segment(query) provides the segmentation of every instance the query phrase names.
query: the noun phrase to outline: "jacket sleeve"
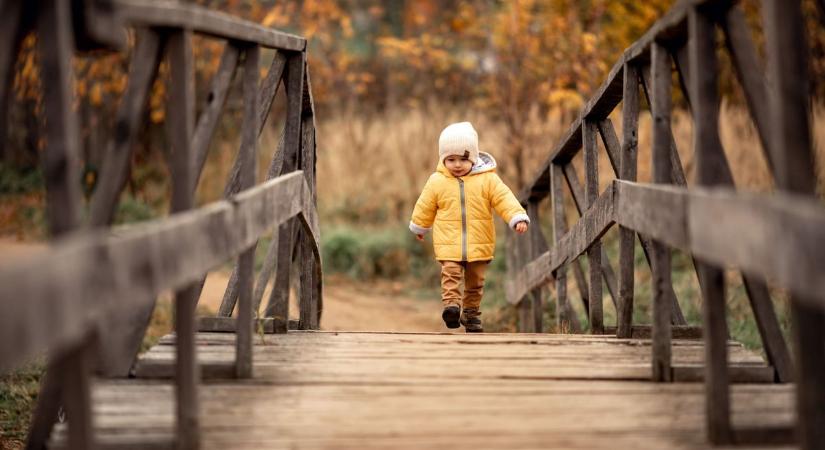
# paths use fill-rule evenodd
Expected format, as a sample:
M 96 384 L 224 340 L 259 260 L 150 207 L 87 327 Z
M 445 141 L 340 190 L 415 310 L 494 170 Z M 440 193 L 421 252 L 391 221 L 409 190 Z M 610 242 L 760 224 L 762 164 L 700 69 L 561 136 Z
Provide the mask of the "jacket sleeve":
M 526 212 L 510 189 L 506 185 L 497 174 L 493 173 L 491 179 L 491 202 L 494 209 L 499 216 L 507 223 L 509 227 L 514 229 L 517 224 L 523 221 L 529 224 L 530 220 Z
M 422 235 L 428 233 L 432 228 L 436 213 L 437 207 L 437 197 L 434 186 L 434 180 L 432 175 L 426 183 L 415 205 L 409 227 L 410 231 L 415 234 Z

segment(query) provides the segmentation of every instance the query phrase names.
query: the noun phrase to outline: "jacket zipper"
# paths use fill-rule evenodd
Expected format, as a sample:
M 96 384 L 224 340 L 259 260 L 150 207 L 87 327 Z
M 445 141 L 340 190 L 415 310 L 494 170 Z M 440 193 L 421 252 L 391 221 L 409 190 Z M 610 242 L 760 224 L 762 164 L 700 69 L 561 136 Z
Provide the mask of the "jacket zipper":
M 464 183 L 462 179 L 458 178 L 460 194 L 461 217 L 462 225 L 462 261 L 467 261 L 467 228 L 466 213 L 465 196 Z

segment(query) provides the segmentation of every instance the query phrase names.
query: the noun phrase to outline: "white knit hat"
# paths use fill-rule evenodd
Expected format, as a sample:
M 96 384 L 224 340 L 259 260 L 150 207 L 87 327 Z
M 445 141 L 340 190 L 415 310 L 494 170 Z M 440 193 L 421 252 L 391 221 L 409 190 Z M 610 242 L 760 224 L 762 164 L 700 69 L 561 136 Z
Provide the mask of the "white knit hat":
M 441 162 L 449 155 L 466 156 L 474 165 L 478 160 L 479 151 L 478 140 L 478 134 L 470 122 L 460 122 L 448 125 L 441 133 L 439 139 L 439 157 Z

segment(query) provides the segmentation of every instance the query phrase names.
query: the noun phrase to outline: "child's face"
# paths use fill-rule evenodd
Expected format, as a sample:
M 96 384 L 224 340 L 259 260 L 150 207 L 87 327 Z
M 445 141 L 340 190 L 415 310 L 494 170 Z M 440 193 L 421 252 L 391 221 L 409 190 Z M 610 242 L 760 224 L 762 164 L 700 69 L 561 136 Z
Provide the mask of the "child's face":
M 444 159 L 444 163 L 445 167 L 449 170 L 452 175 L 456 177 L 460 177 L 465 175 L 469 173 L 473 165 L 471 161 L 466 157 L 454 155 L 450 155 Z

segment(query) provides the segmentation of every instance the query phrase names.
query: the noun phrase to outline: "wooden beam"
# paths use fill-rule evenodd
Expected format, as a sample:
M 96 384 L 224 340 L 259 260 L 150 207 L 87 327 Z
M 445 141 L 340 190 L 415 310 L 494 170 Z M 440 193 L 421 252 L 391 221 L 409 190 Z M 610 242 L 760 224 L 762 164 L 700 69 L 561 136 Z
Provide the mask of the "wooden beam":
M 260 128 L 259 121 L 259 72 L 260 46 L 250 46 L 244 50 L 243 98 L 244 102 L 243 124 L 241 132 L 240 165 L 240 189 L 245 190 L 255 185 L 257 152 L 257 139 Z M 252 378 L 253 359 L 252 346 L 253 324 L 254 316 L 252 294 L 254 279 L 254 261 L 257 242 L 242 252 L 238 259 L 238 309 L 235 368 L 237 378 Z
M 170 162 L 173 185 L 172 189 L 171 210 L 173 214 L 185 211 L 193 207 L 193 195 L 192 188 L 195 177 L 191 141 L 194 129 L 195 113 L 195 101 L 194 58 L 192 52 L 191 31 L 177 31 L 169 34 L 167 47 L 170 72 L 169 100 L 167 107 L 169 141 L 172 145 Z M 185 448 L 198 448 L 200 441 L 198 386 L 201 383 L 194 336 L 196 329 L 194 313 L 197 300 L 196 283 L 184 286 L 175 292 L 175 329 L 177 337 L 176 382 L 177 432 L 179 445 Z
M 773 168 L 773 163 L 770 148 L 769 112 L 765 101 L 768 97 L 767 86 L 763 74 L 764 69 L 752 39 L 744 14 L 738 5 L 730 8 L 721 23 L 725 38 L 725 43 L 729 53 L 738 79 L 743 89 L 748 108 L 757 130 L 765 157 L 769 167 Z
M 604 334 L 602 295 L 603 290 L 601 269 L 602 249 L 601 242 L 596 240 L 588 247 L 589 289 L 589 319 L 591 334 Z M 598 132 L 596 124 L 588 120 L 582 126 L 583 135 L 585 178 L 585 196 L 587 211 L 593 206 L 599 194 L 598 149 L 596 141 Z
M 47 250 L 23 259 L 13 266 L 0 267 L 0 302 L 8 306 L 0 321 L 0 370 L 12 367 L 20 361 L 46 349 L 77 342 L 92 321 L 86 311 L 105 310 L 136 304 L 144 305 L 165 289 L 177 289 L 200 280 L 202 275 L 254 243 L 260 235 L 299 214 L 309 217 L 305 220 L 317 229 L 317 214 L 302 209 L 312 205 L 304 199 L 310 191 L 299 171 L 269 181 L 239 194 L 231 201 L 216 202 L 199 209 L 109 232 L 100 230 L 69 238 Z M 26 298 L 27 302 L 14 302 L 15 298 Z
M 124 22 L 135 25 L 159 28 L 168 28 L 185 29 L 221 38 L 253 44 L 259 44 L 265 47 L 301 52 L 306 48 L 306 42 L 304 38 L 268 28 L 253 22 L 243 20 L 221 12 L 215 11 L 193 4 L 170 2 L 156 2 L 145 0 L 115 0 L 115 4 Z
M 578 213 L 580 218 L 585 208 L 585 195 L 577 174 L 572 164 L 568 163 L 563 166 L 564 177 L 566 181 Z M 616 305 L 616 298 L 618 291 L 616 277 L 605 250 L 602 248 L 601 268 L 605 283 L 611 296 L 614 306 Z
M 157 73 L 166 39 L 152 30 L 138 30 L 136 38 L 136 44 L 130 66 L 127 86 L 120 103 L 115 120 L 115 134 L 107 145 L 99 183 L 91 199 L 89 224 L 94 227 L 106 226 L 112 223 L 121 192 L 127 181 L 135 142 L 142 126 L 151 87 Z
M 672 99 L 671 70 L 670 57 L 667 50 L 662 44 L 654 42 L 651 46 L 651 112 L 653 125 L 652 154 L 653 182 L 658 183 L 671 183 L 671 147 L 669 137 L 672 136 L 670 120 Z M 672 284 L 671 279 L 670 249 L 662 242 L 654 241 L 652 248 L 653 315 L 652 320 L 652 380 L 661 382 L 672 381 L 671 358 L 671 313 L 673 300 L 669 296 Z
M 235 75 L 240 53 L 240 49 L 236 43 L 227 42 L 224 48 L 218 68 L 212 78 L 205 105 L 197 123 L 192 141 L 192 151 L 195 162 L 195 170 L 196 176 L 191 189 L 196 189 L 200 175 L 203 169 L 211 142 L 219 120 L 224 109 L 230 88 Z
M 599 130 L 606 148 L 610 157 L 611 165 L 615 176 L 621 179 L 620 172 L 620 156 L 622 153 L 622 146 L 617 137 L 611 120 L 607 119 L 599 122 Z M 605 280 L 618 310 L 618 289 L 615 276 L 609 264 L 604 264 L 607 259 L 606 253 L 603 253 L 603 265 L 605 268 Z M 675 292 L 671 286 L 671 298 L 673 298 L 672 316 L 671 320 L 674 325 L 686 325 L 687 323 L 677 299 Z M 651 261 L 651 240 L 647 237 L 642 235 L 638 235 L 642 249 L 649 266 L 652 268 Z M 575 178 L 575 172 L 571 171 L 571 178 Z
M 638 144 L 639 96 L 639 78 L 636 66 L 626 63 L 624 67 L 623 106 L 622 110 L 623 140 L 620 153 L 619 178 L 625 180 L 636 181 Z M 617 337 L 623 338 L 630 337 L 632 331 L 634 290 L 635 262 L 635 233 L 630 229 L 620 226 L 619 259 L 619 292 L 617 304 Z M 607 133 L 602 132 L 603 139 Z M 613 128 L 611 122 L 610 131 Z
M 694 150 L 697 166 L 696 183 L 701 186 L 726 185 L 729 172 L 718 131 L 719 105 L 717 73 L 719 69 L 716 54 L 715 25 L 703 12 L 694 9 L 689 12 L 689 29 L 690 93 L 694 125 Z M 698 259 L 696 268 L 701 273 L 703 298 L 702 313 L 705 330 L 705 410 L 706 426 L 709 442 L 718 445 L 731 444 L 733 437 L 731 429 L 729 379 L 728 371 L 725 278 L 724 269 Z
M 768 63 L 768 77 L 776 86 L 769 92 L 771 143 L 769 147 L 774 167 L 776 184 L 779 189 L 809 196 L 814 202 L 816 181 L 814 172 L 809 109 L 808 49 L 805 37 L 805 26 L 799 1 L 763 0 L 762 5 Z M 798 424 L 797 433 L 802 449 L 825 448 L 825 411 L 822 407 L 825 402 L 825 385 L 821 382 L 825 375 L 825 308 L 806 304 L 805 295 L 791 295 L 791 307 L 797 366 L 797 406 Z M 787 270 L 806 271 L 815 269 L 801 261 L 790 261 Z M 809 249 L 820 248 L 812 241 L 808 241 Z
M 527 208 L 527 212 L 533 225 L 528 229 L 530 244 L 530 256 L 531 260 L 540 255 L 549 249 L 548 245 L 541 231 L 541 221 L 539 215 L 539 206 L 538 202 L 530 202 Z M 540 333 L 544 332 L 543 320 L 544 288 L 536 288 L 531 293 L 531 302 L 534 325 L 534 332 Z

